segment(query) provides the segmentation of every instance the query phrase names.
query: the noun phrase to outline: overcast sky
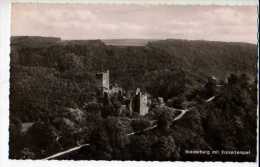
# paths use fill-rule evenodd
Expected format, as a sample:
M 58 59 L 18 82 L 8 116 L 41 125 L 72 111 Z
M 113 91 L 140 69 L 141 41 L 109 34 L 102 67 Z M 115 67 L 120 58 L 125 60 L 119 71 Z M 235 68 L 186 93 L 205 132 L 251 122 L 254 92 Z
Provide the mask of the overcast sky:
M 176 38 L 196 40 L 236 41 L 256 43 L 257 25 L 257 10 L 256 6 L 235 6 L 231 7 L 219 6 L 195 6 L 153 5 L 114 5 L 108 4 L 104 5 L 90 4 L 29 4 L 12 4 L 11 33 L 14 35 L 51 36 L 56 36 L 65 39 L 102 39 L 135 38 L 150 38 L 155 39 Z

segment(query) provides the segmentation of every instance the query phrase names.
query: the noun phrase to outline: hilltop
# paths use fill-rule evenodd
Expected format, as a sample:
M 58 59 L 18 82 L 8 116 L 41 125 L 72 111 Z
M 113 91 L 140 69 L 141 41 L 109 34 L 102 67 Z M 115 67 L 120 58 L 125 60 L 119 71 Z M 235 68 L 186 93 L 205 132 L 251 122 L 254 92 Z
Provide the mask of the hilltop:
M 12 37 L 11 44 L 13 51 L 11 55 L 14 61 L 21 59 L 20 65 L 31 66 L 30 61 L 37 61 L 37 56 L 32 56 L 37 53 L 45 60 L 50 59 L 55 59 L 67 53 L 72 53 L 81 59 L 84 65 L 88 64 L 88 68 L 99 71 L 105 69 L 112 69 L 115 73 L 122 72 L 126 75 L 131 73 L 134 70 L 139 70 L 144 74 L 158 69 L 177 68 L 181 68 L 188 73 L 195 75 L 203 76 L 214 75 L 222 79 L 224 79 L 229 73 L 246 73 L 255 77 L 256 71 L 256 45 L 247 43 L 218 42 L 210 41 L 196 41 L 172 39 L 162 40 L 147 40 L 141 39 L 123 40 L 105 40 L 105 43 L 101 40 L 61 40 L 60 38 L 42 37 Z M 53 66 L 54 62 L 43 63 L 44 61 L 37 62 L 42 66 Z M 111 41 L 120 45 L 109 45 Z M 19 54 L 13 54 L 16 50 L 19 49 Z M 28 62 L 23 62 L 22 59 L 27 59 L 28 56 Z M 143 43 L 139 44 L 135 45 L 135 43 Z M 51 58 L 49 54 L 53 55 Z

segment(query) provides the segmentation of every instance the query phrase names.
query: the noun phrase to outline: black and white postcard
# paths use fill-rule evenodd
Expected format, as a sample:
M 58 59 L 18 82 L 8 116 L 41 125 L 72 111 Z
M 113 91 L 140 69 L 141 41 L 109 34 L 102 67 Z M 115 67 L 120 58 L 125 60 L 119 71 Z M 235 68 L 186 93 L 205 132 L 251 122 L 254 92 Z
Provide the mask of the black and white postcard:
M 9 130 L 8 159 L 13 160 L 38 160 L 51 161 L 56 160 L 91 161 L 111 161 L 174 162 L 248 162 L 255 163 L 257 159 L 257 135 L 258 131 L 257 116 L 258 97 L 257 60 L 257 25 L 257 5 L 192 5 L 137 3 L 42 3 L 38 2 L 30 3 L 12 2 L 10 8 L 10 51 L 9 55 L 10 60 L 9 93 Z

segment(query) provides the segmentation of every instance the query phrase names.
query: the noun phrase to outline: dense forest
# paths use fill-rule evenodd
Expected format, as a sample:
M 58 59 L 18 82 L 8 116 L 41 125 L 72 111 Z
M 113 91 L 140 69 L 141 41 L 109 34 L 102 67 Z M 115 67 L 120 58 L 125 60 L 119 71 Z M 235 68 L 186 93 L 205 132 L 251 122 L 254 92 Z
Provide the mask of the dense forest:
M 100 40 L 62 40 L 58 38 L 46 37 L 11 37 L 10 114 L 10 151 L 9 158 L 14 159 L 41 159 L 56 153 L 81 144 L 91 144 L 87 149 L 77 153 L 67 159 L 122 160 L 157 160 L 161 161 L 190 160 L 203 161 L 207 160 L 224 161 L 255 161 L 256 151 L 256 118 L 257 96 L 256 65 L 256 45 L 245 43 L 235 43 L 204 41 L 194 41 L 173 39 L 152 41 L 143 46 L 118 46 L 108 45 Z M 110 98 L 110 103 L 104 106 L 99 97 L 95 74 L 106 70 L 110 70 L 110 83 L 119 85 L 127 92 L 133 92 L 137 87 L 151 95 L 152 103 L 147 116 L 129 115 L 127 110 L 121 107 L 125 102 L 117 94 Z M 186 150 L 205 150 L 250 151 L 248 155 L 205 155 L 187 154 Z M 190 111 L 177 121 L 173 121 L 177 113 L 170 108 L 178 108 L 183 109 L 192 106 Z M 125 135 L 135 131 L 140 131 L 153 125 L 155 120 L 157 127 L 149 131 L 129 136 Z M 209 98 L 214 96 L 214 101 L 204 102 Z M 165 102 L 164 106 L 160 105 L 159 97 Z

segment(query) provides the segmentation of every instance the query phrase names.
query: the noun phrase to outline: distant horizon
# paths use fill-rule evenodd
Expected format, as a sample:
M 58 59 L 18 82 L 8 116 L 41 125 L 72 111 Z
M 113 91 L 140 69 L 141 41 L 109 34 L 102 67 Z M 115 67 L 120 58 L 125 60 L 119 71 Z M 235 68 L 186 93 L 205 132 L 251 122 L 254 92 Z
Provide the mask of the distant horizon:
M 102 41 L 107 40 L 148 40 L 146 41 L 151 40 L 155 41 L 162 40 L 176 40 L 193 41 L 197 41 L 214 42 L 232 43 L 244 43 L 257 45 L 257 40 L 254 44 L 254 42 L 236 41 L 224 41 L 218 40 L 220 41 L 215 40 L 211 40 L 197 39 L 193 39 L 175 38 L 102 38 L 104 39 L 98 38 L 91 38 L 81 39 L 83 38 L 77 39 L 65 39 L 61 37 L 57 36 L 47 36 L 29 35 L 11 35 L 11 39 L 13 37 L 32 37 L 49 38 L 60 38 L 61 41 L 83 41 L 100 40 Z

